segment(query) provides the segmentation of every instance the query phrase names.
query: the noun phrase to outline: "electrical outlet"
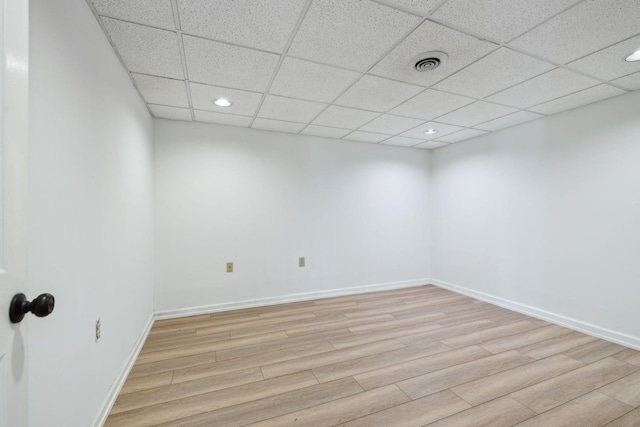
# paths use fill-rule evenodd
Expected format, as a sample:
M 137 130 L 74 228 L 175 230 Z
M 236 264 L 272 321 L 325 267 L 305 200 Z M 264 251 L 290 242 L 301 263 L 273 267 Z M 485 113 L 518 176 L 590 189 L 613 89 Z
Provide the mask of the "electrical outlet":
M 98 319 L 95 324 L 95 335 L 96 343 L 101 337 L 101 321 L 102 320 Z
M 305 267 L 305 257 L 299 257 L 299 267 Z
M 228 273 L 232 273 L 233 271 L 233 262 L 227 262 L 226 267 L 226 272 Z

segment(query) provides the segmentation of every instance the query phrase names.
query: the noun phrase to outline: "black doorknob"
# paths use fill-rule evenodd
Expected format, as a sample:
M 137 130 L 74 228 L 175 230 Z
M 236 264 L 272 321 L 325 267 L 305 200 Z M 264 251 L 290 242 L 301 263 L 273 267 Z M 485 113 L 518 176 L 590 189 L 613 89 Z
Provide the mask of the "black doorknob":
M 24 294 L 18 293 L 13 298 L 10 305 L 10 311 L 9 316 L 12 323 L 18 323 L 22 321 L 26 313 L 31 312 L 38 317 L 44 317 L 48 315 L 53 311 L 55 304 L 55 300 L 54 296 L 48 293 L 44 293 L 40 295 L 35 299 L 33 301 L 29 302 Z

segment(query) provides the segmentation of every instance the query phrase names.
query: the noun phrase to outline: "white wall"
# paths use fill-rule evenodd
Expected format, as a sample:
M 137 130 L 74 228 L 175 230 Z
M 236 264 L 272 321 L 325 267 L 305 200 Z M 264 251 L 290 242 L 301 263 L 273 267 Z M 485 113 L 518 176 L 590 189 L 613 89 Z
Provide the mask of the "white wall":
M 428 241 L 428 151 L 417 150 L 206 124 L 155 120 L 156 252 L 156 309 L 161 311 L 222 304 L 221 308 L 252 300 L 268 303 L 296 294 L 324 295 L 333 290 L 370 285 L 427 283 L 430 275 Z M 235 273 L 225 273 L 225 262 L 234 262 Z M 306 256 L 306 268 L 297 267 L 298 256 Z
M 29 337 L 29 413 L 31 426 L 53 426 L 86 427 L 92 422 L 152 313 L 153 283 L 152 120 L 86 3 L 78 0 L 31 0 L 31 11 L 29 246 L 29 297 L 48 291 L 56 297 L 56 310 L 47 318 L 28 317 Z M 94 323 L 99 317 L 102 323 L 102 339 L 96 343 L 94 337 Z
M 450 284 L 506 302 L 516 303 L 516 308 L 528 310 L 631 345 L 640 346 L 640 324 L 638 320 L 640 287 L 640 92 L 626 95 L 436 150 L 432 153 L 432 276 L 437 284 Z

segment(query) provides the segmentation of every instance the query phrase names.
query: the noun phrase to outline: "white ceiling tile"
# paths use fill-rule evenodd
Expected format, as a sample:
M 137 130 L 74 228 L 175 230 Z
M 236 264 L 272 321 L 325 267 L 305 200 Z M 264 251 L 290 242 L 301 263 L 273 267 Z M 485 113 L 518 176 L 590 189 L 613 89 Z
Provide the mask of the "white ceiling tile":
M 497 45 L 472 37 L 430 21 L 425 21 L 376 65 L 372 68 L 371 73 L 428 87 L 441 80 L 497 48 Z M 448 57 L 447 61 L 436 69 L 428 72 L 418 72 L 413 68 L 416 56 L 427 51 L 441 51 L 447 53 Z
M 171 0 L 91 0 L 98 14 L 152 26 L 174 30 L 175 24 Z
M 287 57 L 285 58 L 269 91 L 273 94 L 324 102 L 331 102 L 359 77 L 360 73 Z
M 184 80 L 178 80 L 158 77 L 132 73 L 134 80 L 139 91 L 147 103 L 189 108 L 189 103 L 186 88 Z
M 447 113 L 469 104 L 475 101 L 473 98 L 469 98 L 458 95 L 428 89 L 424 92 L 409 100 L 390 111 L 393 114 L 429 120 Z
M 359 131 L 355 131 L 342 138 L 345 139 L 357 141 L 372 143 L 378 143 L 384 140 L 389 138 L 389 135 L 367 132 Z
M 477 101 L 477 102 L 438 118 L 438 122 L 442 122 L 466 127 L 471 126 L 491 120 L 516 112 L 517 110 L 513 108 L 490 103 L 482 101 Z
M 611 82 L 629 90 L 640 90 L 640 72 L 632 74 L 622 77 Z
M 334 127 L 350 129 L 356 129 L 378 116 L 378 113 L 350 108 L 331 105 L 313 121 L 313 124 Z
M 437 141 L 442 142 L 453 143 L 472 138 L 488 133 L 488 132 L 483 131 L 475 129 L 466 129 L 461 131 L 460 131 L 441 138 Z
M 422 87 L 368 75 L 365 75 L 334 102 L 337 104 L 357 108 L 363 108 L 381 112 L 386 111 L 396 106 L 411 97 L 424 90 Z
M 487 122 L 480 124 L 474 127 L 481 130 L 494 131 L 534 120 L 545 116 L 527 111 L 519 111 L 512 114 Z
M 640 49 L 640 35 L 632 38 L 575 61 L 568 64 L 571 67 L 604 80 L 610 80 L 636 72 L 640 71 L 640 62 L 628 62 L 624 59 L 634 52 Z
M 467 96 L 478 98 L 482 98 L 554 68 L 552 65 L 506 48 L 500 48 L 475 63 L 437 84 L 434 88 L 456 93 Z
M 394 136 L 380 143 L 387 145 L 391 145 L 408 147 L 412 147 L 424 142 L 424 139 L 419 139 L 411 138 L 400 136 Z
M 267 95 L 258 113 L 258 117 L 295 122 L 308 123 L 316 117 L 327 105 L 325 104 L 312 101 L 301 100 L 281 97 L 272 95 Z
M 400 6 L 420 15 L 425 16 L 435 9 L 438 5 L 442 3 L 442 0 L 382 0 L 389 4 L 394 4 Z
M 599 84 L 600 82 L 591 78 L 560 68 L 558 68 L 545 74 L 541 75 L 512 87 L 487 98 L 487 100 L 504 104 L 520 108 L 526 108 L 582 90 Z
M 424 124 L 414 128 L 401 134 L 403 136 L 404 136 L 426 140 L 431 140 L 459 131 L 463 129 L 462 127 L 446 124 L 435 122 L 428 122 Z M 428 135 L 424 133 L 426 131 L 430 129 L 433 129 L 439 131 L 437 133 Z
M 180 79 L 184 78 L 180 53 L 177 36 L 175 32 L 158 29 L 107 18 L 101 18 L 105 28 L 117 50 L 129 71 Z
M 259 129 L 282 132 L 291 133 L 298 133 L 305 125 L 303 124 L 284 121 L 275 120 L 262 118 L 256 118 L 251 128 Z
M 581 0 L 486 0 L 480 1 L 458 0 L 449 0 L 433 14 L 433 18 L 444 22 L 466 31 L 501 42 L 507 42 Z
M 279 55 L 272 54 L 185 35 L 183 40 L 189 79 L 196 82 L 256 91 L 265 91 L 268 84 L 279 60 Z
M 428 149 L 430 149 L 429 150 L 438 148 L 449 145 L 448 143 L 433 141 L 427 141 L 412 148 Z
M 290 55 L 357 70 L 365 71 L 387 50 L 415 25 L 419 22 L 420 18 L 371 1 L 353 0 L 314 0 L 289 50 Z
M 605 84 L 602 84 L 597 86 L 539 105 L 531 108 L 529 110 L 548 115 L 575 108 L 604 99 L 626 93 L 625 91 Z
M 560 63 L 567 63 L 639 33 L 640 9 L 640 0 L 587 0 L 546 22 L 513 41 L 511 45 Z
M 332 138 L 342 138 L 350 132 L 352 132 L 348 129 L 344 129 L 328 127 L 323 126 L 309 125 L 301 132 L 302 134 L 316 136 Z
M 416 119 L 384 114 L 359 129 L 363 131 L 381 133 L 392 135 L 398 134 L 423 123 L 423 120 Z
M 191 121 L 191 114 L 189 109 L 159 105 L 153 105 L 149 104 L 149 107 L 152 113 L 155 117 L 176 120 Z
M 226 114 L 208 111 L 194 110 L 195 120 L 197 121 L 211 123 L 228 125 L 244 127 L 248 127 L 251 123 L 252 117 L 243 116 L 231 114 Z
M 178 0 L 178 8 L 182 30 L 187 33 L 241 45 L 280 53 L 284 49 L 300 15 L 306 0 Z
M 190 88 L 193 107 L 195 109 L 211 111 L 216 111 L 225 114 L 233 114 L 250 116 L 254 115 L 262 98 L 262 93 L 244 91 L 236 89 L 232 89 L 190 82 Z M 224 98 L 228 100 L 233 104 L 229 107 L 219 107 L 212 102 L 217 98 Z

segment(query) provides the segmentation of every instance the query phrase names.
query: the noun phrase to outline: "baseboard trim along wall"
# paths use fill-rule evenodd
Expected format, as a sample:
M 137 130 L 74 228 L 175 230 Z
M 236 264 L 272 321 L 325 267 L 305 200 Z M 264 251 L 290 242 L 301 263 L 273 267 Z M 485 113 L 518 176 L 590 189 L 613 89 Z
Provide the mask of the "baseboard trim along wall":
M 431 283 L 442 288 L 480 300 L 524 314 L 556 324 L 599 338 L 638 350 L 640 350 L 640 337 L 632 336 L 561 315 L 537 308 L 484 293 L 436 279 L 432 279 Z
M 122 370 L 110 388 L 104 401 L 94 421 L 91 425 L 94 427 L 102 427 L 106 421 L 109 414 L 138 356 L 147 338 L 155 319 L 155 313 L 152 313 L 149 318 L 144 328 L 134 346 Z
M 359 286 L 329 290 L 284 295 L 277 297 L 271 297 L 259 299 L 247 300 L 193 307 L 156 311 L 156 319 L 160 320 L 226 311 L 265 306 L 316 299 L 326 298 L 370 292 L 427 285 L 432 281 L 428 278 L 421 278 L 412 280 Z

